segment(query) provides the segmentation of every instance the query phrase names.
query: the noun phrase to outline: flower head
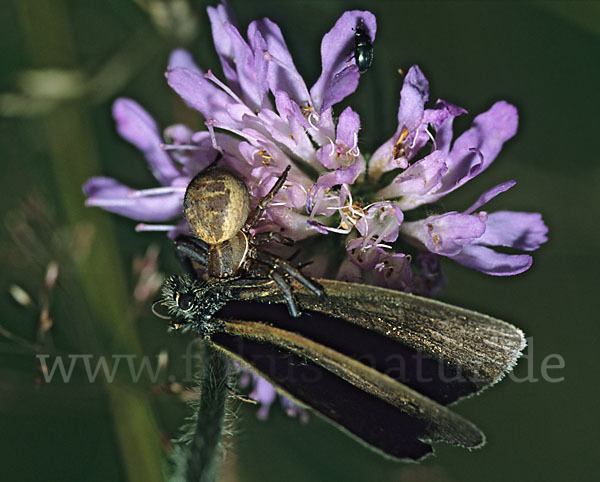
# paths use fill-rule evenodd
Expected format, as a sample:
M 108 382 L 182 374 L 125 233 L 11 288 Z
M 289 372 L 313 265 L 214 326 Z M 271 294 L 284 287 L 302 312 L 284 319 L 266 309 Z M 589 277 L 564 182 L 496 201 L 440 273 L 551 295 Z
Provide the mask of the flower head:
M 142 222 L 137 230 L 166 230 L 172 235 L 188 230 L 181 218 L 183 193 L 191 178 L 222 154 L 221 163 L 244 179 L 254 200 L 266 194 L 286 166 L 292 166 L 285 186 L 270 204 L 255 231 L 278 230 L 295 241 L 312 237 L 311 245 L 336 236 L 343 257 L 333 257 L 314 249 L 315 255 L 324 261 L 320 271 L 334 274 L 340 279 L 370 283 L 429 296 L 439 293 L 445 282 L 440 270 L 439 256 L 449 258 L 463 265 L 491 275 L 513 275 L 527 270 L 533 261 L 529 254 L 508 254 L 493 248 L 533 251 L 546 241 L 547 229 L 540 214 L 509 211 L 487 212 L 481 208 L 490 200 L 516 185 L 509 180 L 484 192 L 473 205 L 461 211 L 438 212 L 433 205 L 425 216 L 423 206 L 431 206 L 484 171 L 518 130 L 517 108 L 503 101 L 496 102 L 489 110 L 475 117 L 471 128 L 454 139 L 453 120 L 467 111 L 444 100 L 429 103 L 429 82 L 418 66 L 410 67 L 401 87 L 397 130 L 369 157 L 359 147 L 360 117 L 350 106 L 335 114 L 334 106 L 356 90 L 360 76 L 352 54 L 355 28 L 362 21 L 373 42 L 377 28 L 375 17 L 369 11 L 346 11 L 321 41 L 321 75 L 309 89 L 299 73 L 279 27 L 267 18 L 252 22 L 243 36 L 227 4 L 207 8 L 215 45 L 223 71 L 222 79 L 211 70 L 200 70 L 187 51 L 177 50 L 171 54 L 166 73 L 167 84 L 192 108 L 202 114 L 207 129 L 196 133 L 182 124 L 168 127 L 162 136 L 150 115 L 133 100 L 117 99 L 113 111 L 119 133 L 143 152 L 160 186 L 141 190 L 129 188 L 110 178 L 93 178 L 84 185 L 88 203 Z M 322 249 L 332 249 L 329 241 Z

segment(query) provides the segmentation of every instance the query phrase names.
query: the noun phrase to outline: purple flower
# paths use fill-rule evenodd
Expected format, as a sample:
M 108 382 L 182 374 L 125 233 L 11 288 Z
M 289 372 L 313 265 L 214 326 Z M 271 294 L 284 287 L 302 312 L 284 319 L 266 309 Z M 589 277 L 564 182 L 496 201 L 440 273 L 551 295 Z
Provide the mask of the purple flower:
M 181 214 L 184 191 L 191 178 L 221 155 L 220 163 L 244 179 L 254 201 L 267 193 L 286 166 L 292 166 L 284 187 L 270 204 L 255 232 L 275 230 L 298 241 L 310 237 L 315 259 L 321 261 L 306 269 L 314 275 L 337 273 L 337 279 L 369 283 L 428 296 L 439 294 L 445 283 L 439 263 L 441 255 L 485 274 L 504 276 L 523 272 L 531 266 L 532 256 L 513 251 L 533 251 L 546 241 L 547 229 L 539 213 L 501 211 L 489 213 L 481 209 L 487 202 L 515 185 L 514 181 L 505 182 L 483 193 L 473 205 L 462 211 L 439 212 L 431 205 L 484 171 L 518 130 L 517 108 L 503 101 L 496 102 L 489 110 L 475 117 L 471 128 L 454 139 L 453 120 L 467 111 L 442 99 L 429 104 L 429 82 L 418 66 L 411 66 L 404 79 L 398 110 L 398 125 L 393 135 L 370 156 L 363 153 L 359 144 L 359 129 L 373 130 L 374 126 L 361 126 L 360 117 L 350 106 L 335 114 L 335 105 L 356 91 L 360 77 L 353 55 L 355 27 L 362 21 L 374 42 L 377 28 L 375 17 L 368 11 L 346 11 L 321 40 L 321 75 L 309 88 L 296 68 L 280 28 L 267 18 L 251 22 L 245 35 L 239 30 L 230 8 L 225 3 L 208 9 L 215 47 L 220 59 L 223 75 L 199 68 L 186 50 L 175 50 L 170 57 L 166 74 L 167 83 L 191 107 L 203 116 L 206 129 L 196 133 L 184 125 L 168 126 L 162 134 L 149 114 L 131 99 L 117 99 L 113 111 L 119 134 L 143 152 L 159 186 L 146 189 L 129 188 L 110 178 L 92 178 L 84 185 L 88 205 L 100 207 L 142 222 L 137 230 L 166 230 L 172 236 L 187 230 Z M 257 379 L 254 394 L 262 401 L 265 415 L 275 396 Z M 347 256 L 336 266 L 332 266 L 331 236 Z M 510 255 L 495 248 L 511 248 Z
M 264 421 L 269 415 L 270 408 L 277 398 L 278 394 L 272 385 L 263 378 L 251 372 L 244 371 L 240 378 L 240 386 L 245 387 L 250 386 L 254 387 L 248 396 L 259 403 L 259 408 L 257 411 L 257 417 Z M 308 419 L 308 413 L 305 408 L 300 407 L 283 395 L 278 395 L 282 406 L 288 415 L 293 417 L 298 416 L 301 421 L 306 422 Z

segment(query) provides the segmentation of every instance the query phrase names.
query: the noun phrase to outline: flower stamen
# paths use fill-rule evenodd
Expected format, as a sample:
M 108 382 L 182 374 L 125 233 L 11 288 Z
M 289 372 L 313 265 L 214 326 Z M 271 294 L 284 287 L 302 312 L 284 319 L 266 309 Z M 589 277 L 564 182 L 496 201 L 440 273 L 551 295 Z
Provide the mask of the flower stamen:
M 130 198 L 146 197 L 177 193 L 185 193 L 187 187 L 183 186 L 166 186 L 164 187 L 147 189 L 139 190 L 128 193 L 127 197 Z
M 176 228 L 178 226 L 174 225 L 167 225 L 151 224 L 139 223 L 135 228 L 136 233 L 137 232 L 146 231 L 170 231 Z
M 200 150 L 204 149 L 208 150 L 208 148 L 195 145 L 181 144 L 166 144 L 164 143 L 159 145 L 160 149 L 165 151 L 176 150 Z
M 409 133 L 408 129 L 405 126 L 401 131 L 400 135 L 398 139 L 393 148 L 392 156 L 394 161 L 405 155 L 405 147 L 403 144 L 407 137 Z
M 243 105 L 246 105 L 230 88 L 221 81 L 213 74 L 212 70 L 209 69 L 207 73 L 203 74 L 205 78 L 211 81 L 219 87 L 237 102 Z

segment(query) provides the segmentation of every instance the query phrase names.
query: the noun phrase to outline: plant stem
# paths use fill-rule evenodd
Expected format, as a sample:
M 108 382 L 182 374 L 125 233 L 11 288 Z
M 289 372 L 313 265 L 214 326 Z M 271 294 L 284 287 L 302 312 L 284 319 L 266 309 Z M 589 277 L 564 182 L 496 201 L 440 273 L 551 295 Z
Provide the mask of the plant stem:
M 219 445 L 223 431 L 225 414 L 225 406 L 227 398 L 227 385 L 229 366 L 229 361 L 213 347 L 208 343 L 203 343 L 204 348 L 201 381 L 201 395 L 194 434 L 191 444 L 189 457 L 187 463 L 186 478 L 187 482 L 213 482 L 216 478 L 217 461 Z

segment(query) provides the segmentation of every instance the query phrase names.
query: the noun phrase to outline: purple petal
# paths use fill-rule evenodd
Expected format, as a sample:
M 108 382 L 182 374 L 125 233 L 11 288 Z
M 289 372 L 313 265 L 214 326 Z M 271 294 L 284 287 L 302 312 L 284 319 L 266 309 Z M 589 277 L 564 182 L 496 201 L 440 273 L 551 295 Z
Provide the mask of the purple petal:
M 476 117 L 471 128 L 460 136 L 455 142 L 449 154 L 448 161 L 449 174 L 443 180 L 443 192 L 447 193 L 455 189 L 487 168 L 497 156 L 505 142 L 516 134 L 518 123 L 518 114 L 516 108 L 504 101 L 496 102 L 487 112 Z M 481 153 L 483 160 L 479 166 L 480 161 L 474 153 L 473 148 Z
M 360 128 L 360 116 L 349 107 L 347 107 L 340 115 L 337 126 L 337 141 L 342 143 L 349 148 L 357 147 L 358 141 L 358 132 Z
M 485 204 L 498 195 L 508 190 L 516 185 L 516 181 L 512 180 L 500 184 L 484 192 L 474 204 L 466 210 L 465 209 L 465 214 L 471 214 Z
M 372 246 L 367 249 L 362 248 L 364 241 L 362 238 L 356 238 L 355 240 L 348 242 L 346 247 L 350 261 L 363 270 L 368 271 L 373 270 L 378 263 L 380 262 L 381 258 L 385 253 L 382 249 Z
M 342 263 L 339 268 L 335 279 L 341 281 L 359 283 L 363 283 L 362 273 L 363 273 L 359 266 L 358 266 L 347 257 Z
M 311 127 L 305 116 L 303 114 L 297 102 L 293 99 L 290 96 L 286 91 L 278 90 L 275 94 L 275 102 L 277 111 L 281 117 L 289 120 L 292 119 L 296 120 L 302 126 L 307 129 Z
M 320 187 L 327 188 L 337 185 L 344 184 L 353 184 L 358 177 L 365 171 L 365 162 L 363 157 L 359 156 L 351 166 L 344 168 L 339 168 L 333 171 L 320 176 L 316 184 Z
M 402 291 L 410 292 L 413 288 L 413 273 L 410 264 L 410 257 L 402 253 L 395 253 L 393 254 L 384 256 L 384 257 L 378 266 L 376 266 L 375 275 L 376 284 L 385 287 Z
M 335 155 L 335 150 L 336 148 L 334 144 L 328 144 L 318 149 L 316 153 L 317 160 L 326 168 L 332 170 L 342 166 L 337 161 Z
M 171 193 L 151 196 L 140 196 L 135 194 L 140 192 L 123 185 L 113 179 L 104 177 L 95 177 L 90 179 L 84 184 L 83 189 L 88 198 L 85 202 L 86 206 L 96 206 L 138 221 L 151 222 L 162 222 L 181 215 L 184 195 L 185 190 L 181 189 Z
M 354 65 L 352 65 L 335 74 L 328 84 L 320 103 L 320 107 L 315 106 L 317 111 L 321 112 L 336 104 L 355 91 L 358 86 L 359 77 L 358 68 Z
M 373 41 L 376 33 L 376 21 L 374 15 L 367 11 L 360 11 L 356 10 L 345 12 L 338 20 L 334 26 L 323 38 L 321 45 L 322 71 L 321 75 L 310 91 L 314 107 L 319 113 L 327 109 L 355 91 L 358 85 L 359 74 L 355 63 L 349 64 L 353 54 L 355 29 L 362 18 Z
M 177 144 L 190 144 L 193 133 L 193 130 L 187 126 L 183 124 L 176 124 L 168 127 L 164 130 L 165 136 L 166 138 L 171 140 Z
M 388 186 L 378 192 L 377 197 L 382 198 L 396 198 L 402 196 L 398 203 L 402 209 L 406 210 L 415 208 L 427 201 L 422 197 L 429 192 L 435 192 L 441 185 L 441 181 L 442 177 L 447 171 L 445 160 L 445 155 L 440 151 L 434 151 L 429 155 L 418 161 L 396 177 Z
M 150 169 L 157 180 L 164 185 L 169 185 L 173 179 L 181 175 L 167 153 L 161 149 L 162 140 L 156 124 L 150 115 L 138 104 L 133 100 L 121 98 L 115 101 L 113 105 L 113 113 L 119 134 L 128 141 L 135 145 L 139 150 L 143 152 L 148 161 Z
M 316 122 L 316 129 L 310 129 L 311 138 L 320 146 L 331 144 L 331 140 L 336 138 L 335 130 L 336 130 L 333 118 L 333 108 L 331 107 L 321 113 Z
M 263 378 L 255 375 L 253 375 L 254 381 L 255 383 L 254 388 L 250 394 L 250 397 L 259 402 L 260 406 L 259 410 L 257 412 L 257 417 L 262 420 L 265 420 L 268 416 L 269 410 L 276 397 L 276 392 L 272 385 Z
M 530 251 L 534 250 L 547 241 L 547 236 L 548 229 L 543 221 L 540 213 L 533 213 L 506 211 L 500 211 L 489 214 L 486 224 L 486 232 L 475 242 L 480 245 L 497 246 L 501 246 Z
M 235 92 L 240 93 L 240 87 L 235 62 L 235 56 L 234 41 L 230 36 L 228 25 L 238 25 L 233 12 L 225 2 L 215 7 L 207 7 L 208 15 L 210 19 L 213 40 L 215 48 L 220 58 L 224 73 L 229 85 Z
M 248 30 L 248 38 L 254 55 L 253 66 L 254 71 L 251 76 L 254 80 L 254 86 L 252 90 L 256 92 L 257 102 L 257 109 L 268 107 L 272 107 L 271 103 L 267 96 L 269 90 L 268 73 L 270 64 L 265 57 L 265 53 L 267 50 L 267 45 L 265 40 L 260 31 L 256 30 L 255 26 L 251 24 Z
M 309 164 L 316 168 L 315 157 L 315 150 L 312 142 L 306 131 L 310 126 L 301 111 L 297 103 L 290 98 L 287 93 L 280 91 L 275 95 L 277 110 L 280 116 L 288 122 L 294 144 L 292 148 L 292 152 Z
M 250 108 L 257 110 L 262 107 L 262 97 L 259 91 L 259 84 L 255 67 L 254 53 L 235 26 L 231 24 L 226 24 L 225 29 L 231 39 L 231 43 L 233 50 L 233 58 L 234 64 L 237 74 L 237 82 L 239 82 L 240 92 Z M 266 68 L 264 68 L 263 78 L 264 78 L 262 95 L 266 92 Z M 258 39 L 253 39 L 260 45 L 261 41 Z M 260 54 L 259 58 L 265 63 Z
M 384 201 L 385 202 L 375 203 L 368 208 L 364 216 L 362 216 L 356 224 L 356 228 L 365 239 L 367 245 L 375 245 L 382 242 L 393 242 L 398 238 L 399 226 L 403 223 L 404 215 L 400 208 L 394 202 Z
M 303 408 L 299 406 L 287 397 L 280 395 L 280 400 L 281 404 L 285 411 L 288 416 L 293 417 L 298 415 L 301 422 L 308 422 L 308 412 Z
M 414 281 L 414 293 L 421 296 L 430 297 L 436 297 L 440 295 L 447 284 L 447 281 L 443 275 L 441 269 L 440 257 L 430 252 L 421 252 L 417 255 L 416 262 L 420 272 Z
M 268 79 L 269 87 L 275 96 L 280 92 L 284 92 L 292 99 L 300 105 L 305 106 L 309 105 L 310 100 L 306 85 L 296 68 L 280 29 L 277 24 L 266 18 L 263 19 L 253 22 L 250 26 L 256 28 L 262 35 L 266 42 L 268 52 L 271 57 L 277 60 L 277 62 L 272 61 L 269 66 L 268 73 Z M 284 64 L 284 68 L 279 64 Z
M 414 65 L 409 70 L 404 80 L 402 89 L 398 112 L 398 126 L 394 135 L 375 151 L 370 161 L 369 173 L 374 179 L 378 179 L 383 173 L 396 168 L 404 168 L 408 167 L 408 161 L 425 143 L 429 138 L 424 129 L 428 126 L 424 122 L 424 107 L 429 95 L 429 85 L 426 78 L 418 66 Z M 405 128 L 409 132 L 402 145 L 409 152 L 395 159 L 393 154 L 394 148 Z
M 455 261 L 467 267 L 471 268 L 489 275 L 500 276 L 509 276 L 521 273 L 529 269 L 532 263 L 532 257 L 528 255 L 510 255 L 497 252 L 484 246 L 476 245 L 469 245 L 463 247 L 462 251 L 458 254 L 450 257 Z
M 168 69 L 183 68 L 197 72 L 202 73 L 201 69 L 197 65 L 194 61 L 191 54 L 187 50 L 183 49 L 174 49 L 170 55 L 168 63 Z
M 426 219 L 414 222 L 407 222 L 402 224 L 401 229 L 402 234 L 426 247 L 431 252 L 446 256 L 453 256 L 459 254 L 464 247 L 483 235 L 486 228 L 485 217 L 481 215 L 470 215 L 459 213 L 452 212 L 437 216 L 432 216 Z
M 311 227 L 308 221 L 308 217 L 288 208 L 272 208 L 270 214 L 274 221 L 283 228 L 282 234 L 291 238 L 297 241 L 304 239 L 310 236 L 313 236 L 317 233 Z
M 398 122 L 399 128 L 406 127 L 410 133 L 415 133 L 423 119 L 424 107 L 429 97 L 429 85 L 428 81 L 420 69 L 417 65 L 413 65 L 409 70 L 404 80 L 400 95 L 401 96 L 398 113 Z
M 439 99 L 434 107 L 430 109 L 426 109 L 424 112 L 423 117 L 424 122 L 428 124 L 432 124 L 436 130 L 449 119 L 453 119 L 458 116 L 468 112 L 463 108 L 441 99 Z
M 369 164 L 369 177 L 376 181 L 383 173 L 398 168 L 408 168 L 408 162 L 404 155 L 396 159 L 393 158 L 393 149 L 400 136 L 401 128 L 396 133 L 376 150 L 371 157 Z
M 467 113 L 465 109 L 443 100 L 438 100 L 433 109 L 424 109 L 422 122 L 418 129 L 417 139 L 414 142 L 414 147 L 410 150 L 417 153 L 426 143 L 430 141 L 430 137 L 426 129 L 431 124 L 436 131 L 435 144 L 435 148 L 447 154 L 449 151 L 452 138 L 452 124 L 455 117 Z
M 169 84 L 182 98 L 189 106 L 196 109 L 203 114 L 206 119 L 214 119 L 226 126 L 236 125 L 230 116 L 228 108 L 236 105 L 236 101 L 226 93 L 217 87 L 200 73 L 184 68 L 175 68 L 177 69 L 167 70 L 166 76 Z
M 176 147 L 183 145 L 187 146 L 193 144 L 192 140 L 194 133 L 190 128 L 182 124 L 177 124 L 167 127 L 164 131 L 165 139 L 170 142 L 169 151 L 171 158 L 177 161 L 181 165 L 182 173 L 188 176 L 193 176 L 209 163 L 205 161 L 208 153 L 206 149 L 201 150 L 199 145 L 197 150 L 177 149 Z
M 265 108 L 260 111 L 257 118 L 256 128 L 265 132 L 268 136 L 282 147 L 284 146 L 293 151 L 296 146 L 296 139 L 293 138 L 290 124 L 286 119 L 281 117 L 270 109 Z M 265 148 L 269 146 L 264 145 Z

